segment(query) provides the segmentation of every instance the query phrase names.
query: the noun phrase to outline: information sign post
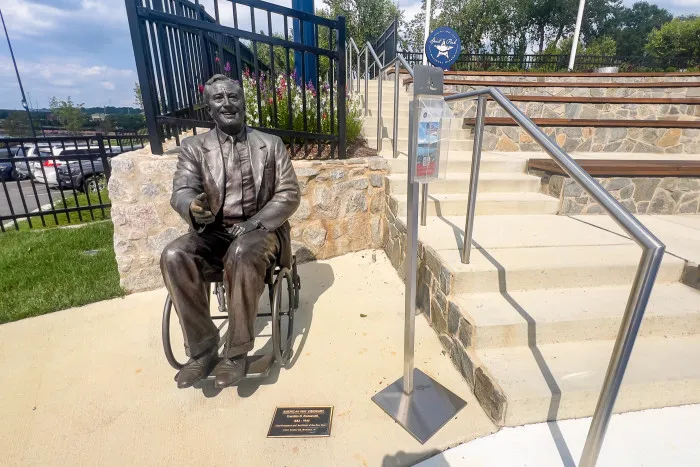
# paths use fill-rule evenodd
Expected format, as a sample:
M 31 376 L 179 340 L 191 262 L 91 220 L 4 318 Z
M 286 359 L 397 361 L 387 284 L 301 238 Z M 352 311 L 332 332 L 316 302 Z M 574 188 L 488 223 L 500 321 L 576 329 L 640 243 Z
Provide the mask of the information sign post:
M 414 69 L 414 96 L 409 111 L 409 161 L 407 187 L 407 225 L 405 299 L 404 358 L 404 373 L 402 377 L 375 395 L 372 400 L 420 442 L 424 443 L 465 406 L 466 402 L 419 369 L 414 366 L 415 321 L 417 280 L 419 183 L 427 183 L 445 176 L 449 138 L 449 124 L 452 115 L 443 98 L 443 71 L 435 67 L 417 65 Z

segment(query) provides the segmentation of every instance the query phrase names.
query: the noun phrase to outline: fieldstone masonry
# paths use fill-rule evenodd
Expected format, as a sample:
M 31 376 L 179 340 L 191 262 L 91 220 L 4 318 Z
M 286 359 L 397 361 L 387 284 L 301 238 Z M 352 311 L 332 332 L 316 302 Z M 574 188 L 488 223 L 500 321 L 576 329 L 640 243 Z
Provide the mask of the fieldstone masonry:
M 693 214 L 700 213 L 700 179 L 684 177 L 614 177 L 595 179 L 629 210 L 634 214 Z M 559 175 L 545 175 L 538 171 L 542 178 L 541 189 L 543 193 L 548 194 L 561 200 L 559 214 L 604 214 L 602 208 L 587 195 L 578 183 L 567 177 Z
M 670 158 L 674 154 L 700 154 L 700 129 L 660 128 L 613 128 L 591 127 L 543 127 L 542 130 L 563 149 L 568 152 L 623 152 L 665 154 Z M 517 151 L 541 151 L 540 145 L 531 138 L 529 134 L 517 126 L 485 126 L 482 149 L 510 152 Z
M 527 101 L 515 101 L 514 104 L 530 118 L 554 118 L 604 120 L 621 120 L 625 119 L 644 120 L 665 120 L 700 121 L 700 105 L 686 104 L 670 104 L 604 103 L 558 103 Z M 476 101 L 471 99 L 455 102 L 452 106 L 454 111 L 464 118 L 476 118 Z M 509 114 L 494 102 L 488 102 L 486 110 L 486 117 L 509 117 Z
M 356 159 L 325 161 L 293 161 L 302 193 L 301 205 L 291 220 L 293 250 L 301 262 L 317 259 L 324 259 L 354 251 L 382 247 L 385 228 L 383 223 L 384 197 L 383 177 L 388 171 L 387 162 L 380 158 L 369 157 Z M 166 244 L 188 231 L 187 225 L 170 206 L 172 179 L 177 160 L 177 147 L 162 156 L 153 156 L 148 148 L 123 154 L 112 159 L 112 173 L 109 183 L 114 229 L 114 244 L 121 285 L 128 293 L 156 288 L 163 286 L 159 263 L 160 255 Z

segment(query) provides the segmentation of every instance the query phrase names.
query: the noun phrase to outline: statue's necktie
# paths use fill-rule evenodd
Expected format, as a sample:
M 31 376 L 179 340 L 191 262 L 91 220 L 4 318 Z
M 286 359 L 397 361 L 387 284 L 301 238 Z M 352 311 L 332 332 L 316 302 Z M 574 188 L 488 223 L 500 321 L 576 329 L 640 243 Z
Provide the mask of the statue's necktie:
M 224 209 L 224 217 L 233 220 L 247 219 L 257 212 L 254 176 L 252 170 L 252 163 L 249 148 L 247 141 L 242 141 L 237 138 L 230 138 L 226 141 L 228 148 L 227 166 L 226 168 L 227 176 L 226 191 Z

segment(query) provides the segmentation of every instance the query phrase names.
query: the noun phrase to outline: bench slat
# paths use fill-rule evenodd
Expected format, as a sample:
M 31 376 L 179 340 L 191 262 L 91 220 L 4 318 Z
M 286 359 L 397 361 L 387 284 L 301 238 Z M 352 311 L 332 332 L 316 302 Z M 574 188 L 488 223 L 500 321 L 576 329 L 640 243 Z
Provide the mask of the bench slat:
M 607 160 L 585 159 L 574 159 L 588 174 L 595 176 L 618 176 L 622 177 L 635 176 L 700 176 L 700 161 L 670 160 Z M 529 159 L 527 165 L 528 169 L 535 169 L 559 175 L 567 175 L 553 159 Z

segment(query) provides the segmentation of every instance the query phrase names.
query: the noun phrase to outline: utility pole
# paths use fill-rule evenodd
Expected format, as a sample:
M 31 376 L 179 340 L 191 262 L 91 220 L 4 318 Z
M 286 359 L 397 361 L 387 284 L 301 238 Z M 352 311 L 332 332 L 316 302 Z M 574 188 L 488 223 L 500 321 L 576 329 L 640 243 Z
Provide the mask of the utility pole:
M 569 71 L 573 71 L 578 43 L 579 41 L 581 25 L 585 6 L 585 0 L 580 0 L 575 29 L 569 63 L 568 68 Z
M 35 139 L 36 135 L 30 111 L 26 99 L 19 73 L 14 55 L 10 40 L 6 27 L 3 14 L 0 9 L 0 19 L 2 22 L 4 30 L 13 62 L 17 77 L 22 97 L 22 105 L 27 113 L 32 134 Z

